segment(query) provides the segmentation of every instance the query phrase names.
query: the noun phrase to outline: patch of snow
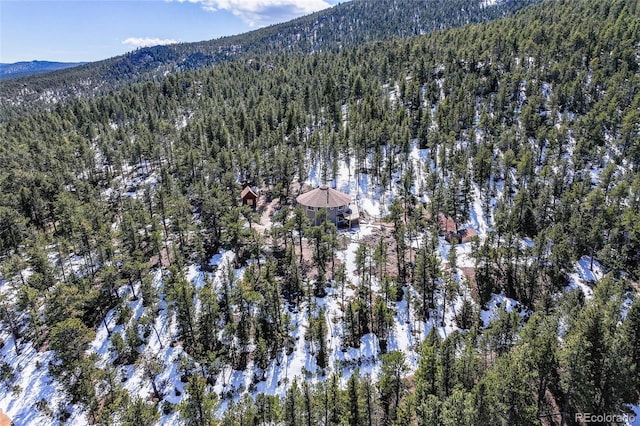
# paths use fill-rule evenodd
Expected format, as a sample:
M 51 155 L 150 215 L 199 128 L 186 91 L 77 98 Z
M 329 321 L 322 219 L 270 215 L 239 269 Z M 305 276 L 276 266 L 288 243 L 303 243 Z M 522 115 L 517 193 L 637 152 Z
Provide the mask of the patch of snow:
M 481 3 L 481 7 L 488 7 L 497 5 L 501 0 L 485 0 Z
M 593 291 L 591 287 L 585 284 L 578 274 L 574 273 L 568 274 L 569 282 L 566 288 L 570 290 L 576 289 L 580 289 L 584 294 L 585 298 L 590 299 L 593 295 Z
M 587 299 L 593 297 L 593 285 L 605 276 L 605 269 L 597 260 L 593 259 L 593 270 L 591 269 L 591 257 L 587 256 L 583 256 L 574 264 L 574 272 L 568 274 L 569 282 L 567 289 L 574 289 L 578 288 L 583 291 L 584 294 Z
M 578 261 L 575 267 L 578 274 L 581 279 L 587 282 L 591 282 L 593 283 L 603 278 L 605 274 L 605 268 L 596 260 L 588 256 L 583 256 Z M 590 266 L 593 265 L 593 268 Z
M 38 352 L 30 343 L 20 345 L 20 355 L 16 355 L 12 336 L 2 336 L 5 343 L 0 352 L 1 358 L 10 365 L 15 374 L 15 378 L 12 383 L 13 389 L 6 388 L 6 384 L 0 385 L 0 409 L 8 415 L 16 425 L 58 424 L 58 422 L 36 407 L 41 404 L 51 409 L 54 414 L 58 411 L 59 406 L 66 407 L 64 392 L 61 387 L 48 373 L 48 365 L 54 358 L 53 351 Z M 88 424 L 83 414 L 74 410 L 72 417 L 79 424 Z
M 223 254 L 219 253 L 213 255 L 209 261 L 209 265 L 213 267 L 218 266 L 220 262 L 223 258 Z
M 484 211 L 482 207 L 482 202 L 481 193 L 480 189 L 478 185 L 474 183 L 473 186 L 473 201 L 470 206 L 469 216 L 471 217 L 469 222 L 472 228 L 477 231 L 479 238 L 483 239 L 486 238 L 488 232 L 492 230 L 488 224 L 488 218 L 485 217 Z
M 630 426 L 640 426 L 640 405 L 634 405 L 636 406 L 631 406 L 631 410 L 632 410 L 634 414 L 633 415 L 629 415 L 626 424 Z
M 360 209 L 365 212 L 369 215 L 377 218 L 381 218 L 382 210 L 379 202 L 371 199 L 367 198 L 360 200 Z
M 630 297 L 626 297 L 624 301 L 623 302 L 621 310 L 621 318 L 622 320 L 626 319 L 628 312 L 632 305 L 634 300 Z
M 480 314 L 484 327 L 488 327 L 497 317 L 498 310 L 504 308 L 507 312 L 511 312 L 514 308 L 519 308 L 520 304 L 516 300 L 506 297 L 503 292 L 499 294 L 493 294 L 487 305 L 487 309 L 481 309 Z M 526 312 L 521 311 L 519 316 L 524 316 Z
M 522 243 L 523 243 L 525 247 L 532 248 L 534 247 L 535 243 L 534 241 L 529 238 L 525 237 L 523 238 L 522 239 Z

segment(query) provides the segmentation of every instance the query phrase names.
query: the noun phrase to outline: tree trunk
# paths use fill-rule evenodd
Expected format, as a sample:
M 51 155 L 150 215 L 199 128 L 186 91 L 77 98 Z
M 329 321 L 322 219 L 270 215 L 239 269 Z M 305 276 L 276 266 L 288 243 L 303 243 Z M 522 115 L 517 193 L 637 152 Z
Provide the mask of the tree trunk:
M 163 400 L 162 399 L 162 397 L 159 392 L 157 388 L 157 386 L 155 382 L 155 378 L 151 378 L 151 382 L 155 398 L 159 401 Z

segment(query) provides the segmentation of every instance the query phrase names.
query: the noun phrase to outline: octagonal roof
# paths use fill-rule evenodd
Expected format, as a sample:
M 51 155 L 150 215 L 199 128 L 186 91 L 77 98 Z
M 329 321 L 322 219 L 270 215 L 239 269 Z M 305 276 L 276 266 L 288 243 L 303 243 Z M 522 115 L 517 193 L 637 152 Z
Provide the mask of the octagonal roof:
M 331 188 L 323 184 L 322 186 L 300 195 L 296 199 L 297 202 L 303 206 L 321 208 L 333 208 L 350 204 L 350 197 L 346 194 Z

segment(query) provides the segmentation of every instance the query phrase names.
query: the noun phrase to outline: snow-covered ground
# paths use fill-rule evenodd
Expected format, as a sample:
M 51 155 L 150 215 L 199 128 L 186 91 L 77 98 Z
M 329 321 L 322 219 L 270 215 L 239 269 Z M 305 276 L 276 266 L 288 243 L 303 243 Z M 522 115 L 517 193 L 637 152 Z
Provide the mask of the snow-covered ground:
M 507 297 L 502 293 L 498 294 L 493 294 L 487 305 L 487 309 L 481 309 L 480 314 L 481 319 L 485 327 L 486 327 L 492 322 L 497 319 L 497 314 L 498 310 L 503 309 L 507 312 L 511 312 L 515 309 L 522 306 L 515 300 Z M 520 313 L 521 317 L 525 315 L 525 312 L 523 309 Z
M 212 389 L 221 397 L 220 415 L 229 403 L 228 394 L 236 401 L 246 392 L 283 396 L 294 378 L 313 382 L 325 380 L 333 372 L 340 372 L 344 385 L 357 366 L 361 374 L 369 374 L 375 381 L 379 373 L 381 352 L 379 339 L 372 332 L 363 336 L 356 348 L 345 344 L 345 330 L 339 289 L 329 286 L 326 297 L 314 299 L 311 308 L 304 302 L 294 310 L 289 310 L 291 335 L 294 340 L 293 351 L 287 356 L 283 351 L 262 371 L 250 361 L 245 371 L 235 371 L 229 365 L 223 366 Z M 71 411 L 70 424 L 86 424 L 87 420 L 82 410 L 66 405 L 63 391 L 46 370 L 53 357 L 52 351 L 37 352 L 30 344 L 21 344 L 21 354 L 16 356 L 12 337 L 5 332 L 0 337 L 5 344 L 0 349 L 1 358 L 15 371 L 14 390 L 0 384 L 0 408 L 18 424 L 58 424 L 56 419 L 46 414 L 47 409 L 58 413 L 61 407 Z M 405 294 L 403 300 L 389 303 L 394 312 L 394 321 L 387 340 L 387 350 L 401 350 L 405 355 L 410 371 L 416 370 L 419 359 L 419 345 L 434 327 L 443 338 L 458 329 L 455 318 L 465 300 L 472 300 L 461 268 L 473 268 L 472 243 L 456 244 L 456 269 L 449 271 L 458 283 L 459 293 L 443 304 L 441 292 L 436 295 L 436 308 L 429 322 L 419 321 Z M 337 259 L 345 264 L 349 283 L 345 289 L 345 301 L 353 297 L 360 280 L 356 270 L 356 252 L 361 243 L 381 234 L 383 229 L 376 221 L 388 215 L 390 206 L 397 195 L 396 187 L 381 189 L 368 173 L 356 173 L 353 158 L 348 161 L 341 160 L 335 177 L 329 184 L 350 195 L 362 212 L 372 219 L 349 231 L 340 231 L 347 244 L 335 254 Z M 179 343 L 175 344 L 176 322 L 163 299 L 163 271 L 153 270 L 153 284 L 160 296 L 159 313 L 153 318 L 153 328 L 140 358 L 155 357 L 165 366 L 154 382 L 165 401 L 177 405 L 184 397 L 184 386 L 179 369 L 180 359 L 187 356 Z M 142 298 L 128 298 L 131 317 L 126 324 L 116 324 L 116 311 L 110 310 L 98 328 L 88 351 L 98 355 L 97 367 L 113 365 L 115 355 L 111 350 L 110 334 L 121 333 L 146 313 Z M 323 370 L 316 364 L 315 349 L 304 337 L 309 325 L 308 310 L 317 315 L 323 308 L 327 327 L 328 367 Z M 228 265 L 232 264 L 235 254 L 229 250 L 213 255 L 209 263 L 214 272 L 203 272 L 198 265 L 189 265 L 185 271 L 187 279 L 197 291 L 204 285 L 207 273 L 215 286 L 219 285 Z M 570 288 L 581 288 L 589 298 L 592 294 L 591 284 L 605 276 L 605 268 L 596 261 L 584 257 L 575 264 L 575 271 L 570 274 Z M 472 187 L 469 221 L 460 225 L 475 229 L 481 242 L 492 229 L 493 218 L 484 211 L 481 190 L 475 183 Z M 421 191 L 427 174 L 435 167 L 426 149 L 419 149 L 415 140 L 408 157 L 413 166 L 415 180 L 411 190 L 418 200 L 427 201 Z M 141 369 L 133 366 L 118 366 L 125 387 L 131 395 L 146 398 L 153 393 L 152 385 Z M 122 186 L 133 189 L 124 195 L 140 197 L 142 188 L 154 186 L 157 178 L 152 174 L 128 168 L 121 178 Z M 496 319 L 499 310 L 519 309 L 518 303 L 502 294 L 494 294 L 484 309 L 477 308 L 485 328 Z M 451 245 L 440 236 L 436 246 L 441 265 L 447 270 Z M 319 164 L 311 166 L 307 184 L 317 187 L 321 182 Z M 77 274 L 82 274 L 83 259 L 78 256 L 66 263 Z M 161 424 L 176 424 L 178 414 L 174 412 L 161 418 Z M 419 248 L 422 241 L 421 237 L 408 242 L 411 247 Z M 372 279 L 372 291 L 380 291 L 375 275 Z M 234 270 L 237 277 L 241 279 L 245 268 Z M 522 239 L 523 246 L 532 246 L 532 240 Z M 395 173 L 391 182 L 399 182 L 401 177 Z M 134 286 L 136 294 L 140 294 L 139 283 Z M 488 205 L 495 206 L 495 198 L 491 198 Z M 123 287 L 119 291 L 129 293 L 131 289 Z M 268 227 L 269 221 L 264 219 L 262 225 Z M 502 187 L 498 183 L 497 192 L 502 193 Z M 256 375 L 264 379 L 255 381 Z M 196 299 L 196 311 L 200 305 Z
M 48 374 L 48 365 L 54 356 L 53 351 L 47 351 L 39 352 L 29 343 L 20 346 L 20 355 L 16 355 L 12 336 L 5 334 L 0 337 L 5 344 L 0 351 L 0 358 L 10 366 L 16 376 L 10 389 L 3 383 L 0 388 L 0 409 L 8 415 L 14 422 L 16 426 L 27 425 L 40 425 L 51 424 L 51 420 L 46 413 L 47 409 L 55 410 L 59 404 L 64 404 L 64 397 L 62 387 Z M 78 418 L 82 418 L 82 413 L 74 413 Z
M 593 295 L 593 287 L 595 282 L 603 278 L 606 273 L 604 268 L 597 260 L 593 259 L 593 263 L 590 257 L 584 256 L 576 262 L 574 266 L 574 271 L 568 274 L 569 282 L 567 289 L 574 289 L 578 288 L 582 290 L 586 298 L 591 298 Z
M 323 371 L 317 366 L 314 349 L 304 337 L 309 321 L 307 316 L 308 308 L 304 303 L 295 310 L 290 312 L 292 336 L 295 340 L 294 351 L 289 355 L 282 354 L 270 362 L 264 373 L 264 379 L 254 384 L 254 376 L 262 373 L 250 362 L 245 371 L 234 371 L 229 366 L 223 367 L 212 389 L 224 399 L 219 410 L 223 411 L 228 401 L 223 396 L 231 394 L 236 401 L 250 388 L 252 392 L 283 395 L 294 378 L 314 381 L 323 380 L 333 371 L 340 371 L 344 384 L 357 366 L 362 374 L 370 374 L 374 381 L 379 372 L 381 351 L 378 339 L 372 332 L 363 336 L 358 347 L 350 347 L 344 343 L 345 331 L 337 288 L 328 288 L 324 298 L 314 300 L 312 309 L 315 314 L 324 309 L 328 331 L 327 339 L 329 366 Z M 82 411 L 66 405 L 63 391 L 46 370 L 54 354 L 50 351 L 37 352 L 29 345 L 23 345 L 21 355 L 16 357 L 11 336 L 5 335 L 0 353 L 17 374 L 14 392 L 7 389 L 0 391 L 0 408 L 19 424 L 56 424 L 55 418 L 47 415 L 44 403 L 38 404 L 43 409 L 36 409 L 38 401 L 48 401 L 46 406 L 55 413 L 64 407 L 71 412 L 70 424 L 85 424 L 87 419 Z M 153 273 L 153 284 L 160 296 L 159 311 L 153 322 L 153 329 L 142 351 L 141 358 L 154 356 L 161 361 L 165 368 L 154 381 L 166 401 L 175 404 L 180 402 L 184 394 L 184 383 L 180 381 L 179 359 L 186 356 L 181 346 L 172 344 L 177 331 L 175 319 L 169 315 L 163 296 L 163 272 L 156 269 Z M 402 350 L 412 371 L 417 367 L 420 343 L 434 326 L 443 338 L 457 328 L 454 317 L 469 289 L 461 288 L 461 294 L 446 304 L 443 326 L 435 318 L 428 323 L 418 321 L 405 299 L 394 304 L 395 319 L 387 341 L 387 350 Z M 356 173 L 353 166 L 349 169 L 347 161 L 341 161 L 332 186 L 351 195 L 363 213 L 376 220 L 388 215 L 388 208 L 396 194 L 395 187 L 382 189 L 365 173 Z M 110 335 L 123 332 L 146 313 L 138 283 L 134 287 L 138 298 L 128 297 L 131 316 L 126 324 L 116 324 L 117 315 L 114 310 L 109 311 L 96 330 L 95 339 L 90 343 L 88 352 L 98 354 L 97 367 L 112 365 L 116 356 L 111 349 Z M 363 222 L 359 227 L 342 233 L 348 241 L 345 248 L 336 253 L 336 258 L 345 263 L 350 284 L 345 292 L 345 299 L 352 297 L 360 279 L 355 272 L 356 251 L 362 241 L 381 232 L 380 225 Z M 210 262 L 211 267 L 219 266 L 213 273 L 203 272 L 196 264 L 186 267 L 186 278 L 198 290 L 204 285 L 205 274 L 210 274 L 215 286 L 219 283 L 224 270 L 221 266 L 231 264 L 235 254 L 228 251 L 215 255 Z M 147 173 L 143 164 L 127 169 L 120 178 L 126 196 L 140 197 L 142 188 L 155 186 L 156 176 Z M 150 380 L 144 377 L 142 369 L 131 366 L 118 366 L 124 387 L 132 394 L 146 399 L 153 392 Z M 413 164 L 416 181 L 412 189 L 417 197 L 424 179 L 425 162 L 429 161 L 427 150 L 419 150 L 414 142 L 409 158 Z M 489 227 L 479 202 L 473 203 L 470 224 L 483 237 Z M 469 243 L 457 245 L 458 267 L 473 266 Z M 66 265 L 76 273 L 83 274 L 83 258 L 75 257 Z M 446 263 L 450 245 L 441 238 L 438 247 L 442 264 Z M 306 183 L 314 186 L 320 184 L 319 167 L 315 164 Z M 161 424 L 174 424 L 177 419 L 175 412 L 162 418 Z M 373 292 L 380 290 L 375 276 L 372 283 Z M 240 279 L 245 269 L 239 269 L 235 273 Z M 132 290 L 123 287 L 121 297 Z M 454 274 L 459 280 L 462 275 L 458 269 Z M 395 175 L 392 180 L 397 183 L 401 176 Z M 441 319 L 442 311 L 434 313 Z M 352 158 L 349 164 L 356 164 Z M 475 188 L 476 199 L 479 190 Z

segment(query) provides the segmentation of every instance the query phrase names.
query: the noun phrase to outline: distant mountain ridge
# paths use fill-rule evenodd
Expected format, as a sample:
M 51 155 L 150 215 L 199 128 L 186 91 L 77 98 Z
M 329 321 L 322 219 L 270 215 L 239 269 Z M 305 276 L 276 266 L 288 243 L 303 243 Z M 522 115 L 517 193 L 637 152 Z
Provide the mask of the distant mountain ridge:
M 70 68 L 85 64 L 87 62 L 76 62 L 72 63 L 66 62 L 41 61 L 35 60 L 30 62 L 24 61 L 13 63 L 0 63 L 0 79 L 3 80 L 21 77 L 25 77 L 38 74 Z
M 542 0 L 354 0 L 280 24 L 273 25 L 243 34 L 206 41 L 140 48 L 124 55 L 86 64 L 80 67 L 56 73 L 32 76 L 22 80 L 3 81 L 0 85 L 0 97 L 13 113 L 19 111 L 23 105 L 49 105 L 72 96 L 87 96 L 103 94 L 136 81 L 148 79 L 161 79 L 169 73 L 206 67 L 244 56 L 253 57 L 268 54 L 309 54 L 326 51 L 336 51 L 364 44 L 396 38 L 404 38 L 474 23 L 484 22 L 511 15 Z M 6 119 L 7 110 L 0 107 L 0 121 Z

